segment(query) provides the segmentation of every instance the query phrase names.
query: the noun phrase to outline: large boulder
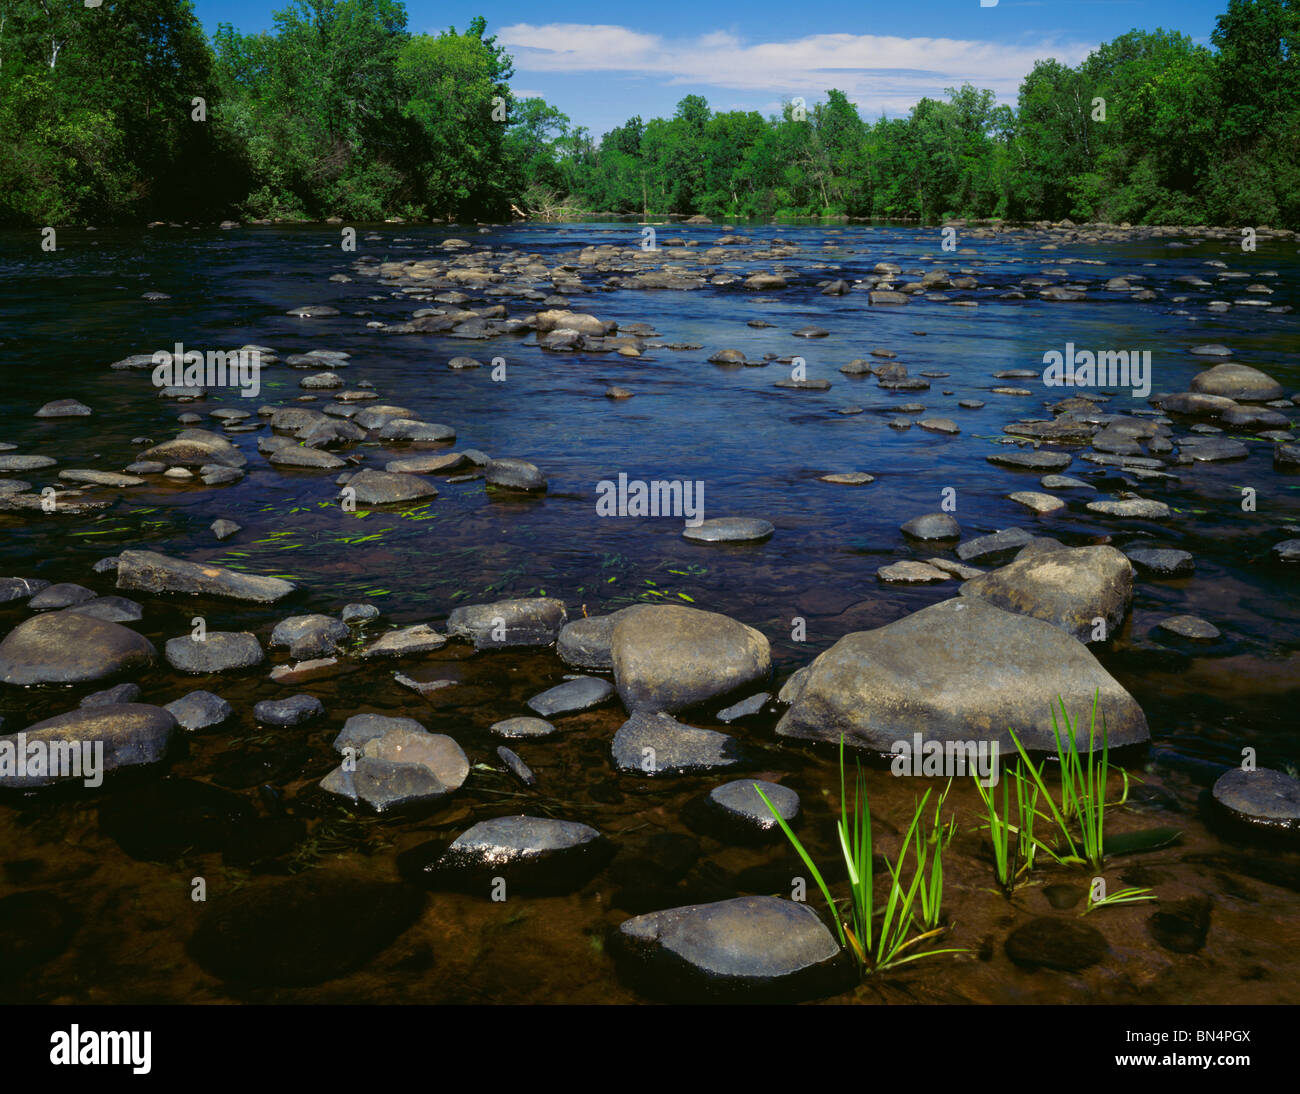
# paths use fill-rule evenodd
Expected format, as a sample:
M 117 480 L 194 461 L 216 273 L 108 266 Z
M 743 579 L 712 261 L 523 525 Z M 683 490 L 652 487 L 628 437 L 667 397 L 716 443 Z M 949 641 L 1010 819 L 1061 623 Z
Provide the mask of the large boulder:
M 959 595 L 983 599 L 995 606 L 1052 623 L 1083 642 L 1105 640 L 1120 626 L 1132 600 L 1133 568 L 1121 551 L 1107 545 L 1043 551 L 1031 554 L 996 570 L 963 583 Z M 1104 619 L 1104 631 L 1099 633 L 1095 620 Z
M 117 588 L 125 590 L 134 590 L 155 593 L 182 593 L 261 603 L 272 603 L 289 595 L 296 587 L 284 579 L 240 573 L 217 565 L 204 563 L 198 564 L 176 559 L 151 551 L 129 550 L 119 554 L 117 570 Z
M 611 639 L 611 657 L 618 693 L 629 712 L 679 711 L 748 686 L 766 681 L 771 671 L 771 652 L 767 638 L 755 629 L 723 615 L 677 605 L 637 605 L 620 613 Z
M 782 692 L 792 705 L 776 727 L 779 735 L 838 743 L 842 734 L 849 745 L 892 755 L 895 742 L 920 734 L 924 741 L 998 741 L 1003 755 L 1015 750 L 1008 730 L 1012 728 L 1029 750 L 1056 751 L 1052 725 L 1061 700 L 1072 719 L 1077 719 L 1077 740 L 1086 751 L 1094 694 L 1113 748 L 1148 741 L 1147 720 L 1137 703 L 1080 642 L 1058 627 L 1038 619 L 1005 611 L 975 597 L 959 597 L 940 602 L 886 626 L 847 635 L 809 665 L 796 686 Z
M 99 680 L 143 670 L 156 662 L 157 650 L 147 639 L 122 625 L 81 614 L 59 612 L 34 617 L 20 624 L 0 642 L 0 682 L 16 685 L 51 684 L 75 684 Z
M 95 787 L 104 773 L 126 766 L 153 764 L 163 759 L 177 720 L 162 707 L 132 703 L 114 703 L 74 710 L 27 727 L 22 733 L 0 737 L 0 788 L 21 789 L 80 781 Z M 20 744 L 24 755 L 25 772 L 21 775 L 13 765 L 19 757 Z M 39 755 L 45 758 L 42 769 L 36 769 L 34 761 Z M 88 758 L 85 744 L 92 747 Z

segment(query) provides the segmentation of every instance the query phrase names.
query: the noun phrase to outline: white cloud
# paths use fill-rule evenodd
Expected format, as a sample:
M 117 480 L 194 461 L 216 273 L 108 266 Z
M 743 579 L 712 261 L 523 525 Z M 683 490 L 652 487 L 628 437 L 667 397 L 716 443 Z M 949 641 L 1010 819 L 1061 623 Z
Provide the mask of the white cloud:
M 666 85 L 739 90 L 786 97 L 802 94 L 811 103 L 832 86 L 842 89 L 869 114 L 903 114 L 924 95 L 942 97 L 944 88 L 968 82 L 994 91 L 1001 101 L 1014 102 L 1021 81 L 1037 60 L 1052 57 L 1070 65 L 1080 62 L 1096 44 L 1045 39 L 1010 43 L 963 39 L 839 34 L 818 34 L 780 42 L 747 42 L 728 32 L 716 31 L 688 39 L 671 39 L 614 25 L 556 23 L 540 25 L 520 24 L 505 26 L 497 40 L 511 51 L 519 73 L 653 75 Z

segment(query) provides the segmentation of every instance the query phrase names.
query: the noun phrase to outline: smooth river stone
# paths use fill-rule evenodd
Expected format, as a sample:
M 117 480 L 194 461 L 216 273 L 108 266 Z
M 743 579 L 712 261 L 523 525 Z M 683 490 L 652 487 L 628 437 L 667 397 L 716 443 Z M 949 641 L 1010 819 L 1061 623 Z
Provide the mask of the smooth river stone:
M 143 670 L 156 662 L 157 650 L 146 638 L 119 624 L 68 612 L 54 612 L 30 619 L 20 624 L 0 642 L 0 682 L 17 685 L 83 683 Z
M 94 745 L 103 744 L 101 774 L 124 767 L 153 764 L 163 759 L 176 724 L 175 718 L 164 708 L 144 704 L 128 703 L 103 705 L 83 708 L 51 718 L 27 727 L 23 732 L 28 745 L 37 740 L 53 743 L 89 742 Z M 27 788 L 82 781 L 86 776 L 82 775 L 16 775 L 0 777 L 0 788 Z M 17 734 L 0 738 L 0 748 L 17 749 Z
M 713 543 L 722 542 L 758 542 L 768 539 L 774 534 L 775 528 L 769 521 L 755 518 L 724 517 L 707 519 L 696 526 L 687 526 L 682 533 L 684 538 L 699 542 Z
M 1279 771 L 1265 768 L 1247 771 L 1235 766 L 1220 776 L 1212 788 L 1214 801 L 1233 818 L 1262 828 L 1300 833 L 1300 780 Z
M 615 689 L 609 681 L 596 677 L 584 676 L 558 685 L 527 700 L 528 707 L 543 717 L 548 717 L 584 711 L 609 701 L 615 694 Z

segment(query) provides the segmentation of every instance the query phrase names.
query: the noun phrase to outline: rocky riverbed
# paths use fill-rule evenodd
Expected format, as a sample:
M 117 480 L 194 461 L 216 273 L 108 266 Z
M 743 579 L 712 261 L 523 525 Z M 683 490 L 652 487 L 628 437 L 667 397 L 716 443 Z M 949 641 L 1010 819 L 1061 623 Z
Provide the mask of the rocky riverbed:
M 38 345 L 55 327 L 53 274 L 18 264 L 0 332 L 15 354 L 6 372 L 0 457 L 0 748 L 52 741 L 102 747 L 102 786 L 40 770 L 0 771 L 0 996 L 7 1000 L 618 1001 L 691 998 L 966 1001 L 1295 1001 L 1300 795 L 1293 727 L 1300 539 L 1296 238 L 1260 230 L 1258 252 L 1242 253 L 1238 233 L 1082 226 L 965 227 L 948 253 L 937 230 L 839 226 L 667 225 L 649 252 L 631 224 L 436 230 L 383 224 L 345 252 L 330 229 L 237 229 L 188 240 L 175 228 L 138 240 L 69 234 L 66 277 L 94 286 L 63 369 Z M 973 788 L 953 787 L 958 829 L 945 870 L 946 943 L 970 951 L 857 984 L 811 887 L 807 905 L 789 899 L 802 867 L 752 788 L 756 780 L 833 875 L 840 735 L 868 762 L 873 818 L 889 855 L 929 778 L 896 778 L 887 760 L 895 740 L 1053 743 L 1051 706 L 1061 700 L 1084 720 L 1095 696 L 1133 790 L 1113 818 L 1107 884 L 1151 887 L 1160 901 L 1080 915 L 1091 874 L 1045 866 L 1010 901 L 996 890 Z M 241 349 L 259 364 L 256 396 L 206 369 L 156 382 L 154 352 Z M 1044 385 L 1045 354 L 1084 364 L 1081 352 L 1151 353 L 1149 372 L 1078 385 Z

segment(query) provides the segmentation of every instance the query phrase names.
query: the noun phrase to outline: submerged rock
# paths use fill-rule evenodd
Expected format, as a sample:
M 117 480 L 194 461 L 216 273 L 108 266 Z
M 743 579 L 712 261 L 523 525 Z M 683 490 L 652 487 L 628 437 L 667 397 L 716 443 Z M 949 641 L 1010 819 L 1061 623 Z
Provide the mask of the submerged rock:
M 729 735 L 684 724 L 665 713 L 635 713 L 616 731 L 611 748 L 615 767 L 621 771 L 651 777 L 670 775 L 698 774 L 740 765 L 746 761 L 746 756 L 738 741 Z
M 1105 957 L 1109 949 L 1104 936 L 1095 928 L 1074 918 L 1039 917 L 1015 929 L 1008 937 L 1005 944 L 1007 956 L 1017 965 L 1032 968 L 1043 968 L 1071 972 L 1081 970 L 1097 963 Z
M 683 537 L 690 540 L 709 543 L 722 542 L 758 542 L 768 539 L 774 534 L 775 528 L 771 523 L 765 520 L 753 518 L 723 517 L 706 519 L 696 526 L 687 526 L 683 532 Z
M 221 724 L 233 716 L 233 709 L 230 703 L 211 692 L 199 690 L 190 693 L 165 705 L 165 709 L 171 713 L 181 728 L 191 732 Z
M 849 745 L 889 755 L 896 741 L 919 733 L 925 741 L 998 741 L 1003 755 L 1015 752 L 1008 729 L 1014 730 L 1027 749 L 1055 752 L 1052 720 L 1062 698 L 1069 716 L 1077 719 L 1076 738 L 1085 751 L 1094 694 L 1099 693 L 1098 710 L 1105 718 L 1111 748 L 1148 741 L 1150 735 L 1141 708 L 1079 641 L 1051 623 L 999 609 L 973 596 L 945 600 L 883 627 L 847 635 L 814 660 L 789 694 L 790 707 L 775 729 L 782 736 L 839 742 L 842 733 Z
M 207 905 L 187 949 L 203 970 L 223 981 L 257 987 L 301 987 L 322 983 L 367 966 L 417 920 L 427 898 L 417 889 L 404 885 L 358 880 L 315 869 L 288 880 L 250 886 Z M 346 924 L 346 944 L 339 944 L 340 924 Z

